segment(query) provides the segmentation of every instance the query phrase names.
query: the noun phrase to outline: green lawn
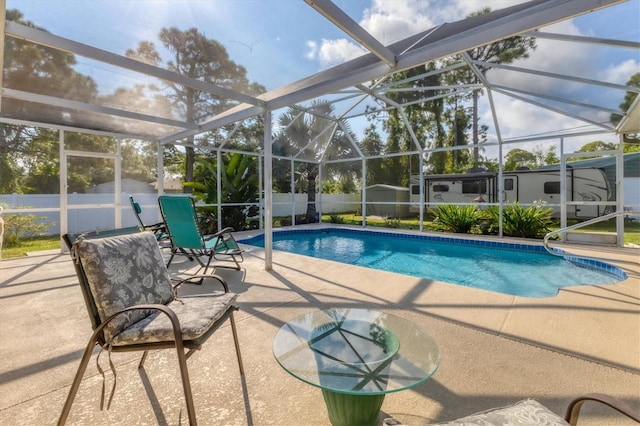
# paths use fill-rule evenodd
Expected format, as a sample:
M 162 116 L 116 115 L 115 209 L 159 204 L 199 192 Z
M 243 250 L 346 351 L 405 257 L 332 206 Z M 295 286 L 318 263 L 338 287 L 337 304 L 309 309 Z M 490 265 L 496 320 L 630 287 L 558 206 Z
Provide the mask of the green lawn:
M 51 235 L 53 236 L 40 237 L 21 241 L 16 247 L 8 247 L 3 244 L 2 251 L 2 258 L 5 259 L 26 256 L 27 252 L 33 252 L 37 251 L 59 249 L 61 242 L 59 235 Z

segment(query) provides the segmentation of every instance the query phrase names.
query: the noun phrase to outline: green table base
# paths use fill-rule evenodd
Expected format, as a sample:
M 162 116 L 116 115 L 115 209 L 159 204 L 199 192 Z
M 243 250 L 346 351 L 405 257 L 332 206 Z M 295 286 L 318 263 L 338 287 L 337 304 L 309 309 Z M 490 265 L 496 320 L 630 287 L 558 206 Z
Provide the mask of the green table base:
M 324 399 L 327 407 L 330 421 L 333 426 L 373 426 L 377 424 L 378 417 L 385 395 L 353 395 L 322 390 Z

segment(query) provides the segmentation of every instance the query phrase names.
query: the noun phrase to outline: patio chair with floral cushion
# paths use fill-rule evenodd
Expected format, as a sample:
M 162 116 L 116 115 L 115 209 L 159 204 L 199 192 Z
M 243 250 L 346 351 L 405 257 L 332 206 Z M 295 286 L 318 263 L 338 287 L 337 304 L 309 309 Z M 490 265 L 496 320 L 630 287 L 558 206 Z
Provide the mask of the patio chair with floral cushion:
M 163 259 L 160 249 L 152 232 L 133 232 L 129 229 L 81 234 L 66 234 L 63 239 L 70 248 L 76 271 L 92 324 L 93 333 L 85 349 L 58 422 L 59 426 L 65 423 L 95 345 L 99 345 L 108 352 L 143 351 L 139 369 L 143 366 L 149 350 L 160 349 L 176 349 L 190 425 L 196 425 L 196 417 L 186 360 L 194 351 L 200 349 L 207 339 L 228 319 L 231 326 L 240 372 L 243 376 L 243 367 L 233 313 L 237 308 L 234 304 L 237 294 L 230 292 L 224 279 L 215 275 L 205 277 L 221 284 L 221 290 L 212 293 L 189 296 L 177 296 L 177 288 L 182 282 L 173 285 Z M 114 382 L 109 403 L 115 390 Z
M 621 418 L 625 416 L 640 424 L 640 409 L 636 406 L 609 395 L 598 393 L 590 393 L 574 399 L 568 406 L 564 418 L 558 415 L 534 399 L 527 399 L 505 407 L 492 408 L 475 414 L 447 422 L 439 423 L 431 423 L 425 426 L 535 426 L 577 426 L 582 406 L 588 402 L 606 405 L 621 414 Z M 388 418 L 383 421 L 383 426 L 404 426 L 394 418 Z

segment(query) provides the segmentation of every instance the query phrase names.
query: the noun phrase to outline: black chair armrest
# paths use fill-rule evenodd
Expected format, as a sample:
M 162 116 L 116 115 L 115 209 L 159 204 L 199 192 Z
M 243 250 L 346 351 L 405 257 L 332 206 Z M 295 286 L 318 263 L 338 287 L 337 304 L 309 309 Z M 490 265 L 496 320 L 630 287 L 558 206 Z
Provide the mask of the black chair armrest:
M 172 285 L 175 292 L 179 286 L 186 283 L 192 283 L 195 279 L 201 283 L 203 279 L 212 278 L 220 283 L 224 289 L 224 292 L 227 293 L 229 292 L 228 284 L 221 276 L 213 274 L 197 274 L 199 275 L 194 275 L 178 280 L 172 280 Z
M 630 404 L 609 395 L 597 393 L 590 393 L 575 399 L 570 403 L 566 411 L 565 420 L 573 426 L 576 426 L 580 413 L 581 408 L 586 401 L 594 401 L 609 406 L 622 414 L 640 423 L 640 409 Z

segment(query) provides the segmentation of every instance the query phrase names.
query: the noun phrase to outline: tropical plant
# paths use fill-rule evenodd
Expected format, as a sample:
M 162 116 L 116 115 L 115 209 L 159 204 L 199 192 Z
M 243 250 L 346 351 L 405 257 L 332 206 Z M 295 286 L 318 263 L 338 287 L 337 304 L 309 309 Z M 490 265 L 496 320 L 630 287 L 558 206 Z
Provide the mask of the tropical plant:
M 482 212 L 474 205 L 461 206 L 449 204 L 451 205 L 440 205 L 435 209 L 430 210 L 435 218 L 433 224 L 435 229 L 447 232 L 462 233 L 469 233 L 478 223 L 482 217 Z
M 330 223 L 343 224 L 345 223 L 345 219 L 340 215 L 336 214 L 331 214 L 330 217 L 329 221 Z
M 518 202 L 503 206 L 503 235 L 527 238 L 541 238 L 549 232 L 552 224 L 552 208 L 545 208 L 541 202 L 527 207 L 521 206 Z M 486 211 L 487 216 L 490 220 L 492 228 L 497 229 L 499 225 L 499 206 L 490 206 Z
M 255 156 L 237 153 L 233 153 L 223 157 L 223 164 L 226 164 L 221 171 L 221 202 L 244 204 L 255 203 L 258 197 L 258 183 L 257 160 Z M 194 173 L 195 181 L 183 183 L 192 190 L 193 196 L 199 201 L 209 204 L 218 204 L 217 157 L 202 157 L 197 159 Z M 247 217 L 252 217 L 258 215 L 258 205 L 242 206 L 226 206 L 222 208 L 222 221 L 223 227 L 231 227 L 235 230 L 244 230 L 247 226 Z M 211 233 L 217 231 L 217 207 L 203 206 L 198 208 L 200 225 L 203 232 Z
M 306 182 L 307 203 L 306 218 L 310 221 L 315 222 L 317 217 L 316 208 L 316 190 L 320 160 L 327 161 L 346 157 L 353 153 L 354 148 L 349 139 L 355 140 L 355 135 L 351 132 L 349 124 L 346 120 L 342 119 L 337 122 L 328 118 L 334 116 L 334 106 L 326 101 L 316 101 L 305 112 L 291 107 L 277 120 L 280 130 L 274 138 L 273 149 L 274 154 L 286 157 L 295 157 L 302 160 L 295 165 L 296 181 Z M 332 167 L 329 173 L 337 175 L 353 174 L 356 162 L 349 162 L 340 167 Z M 288 176 L 290 172 L 290 167 L 274 167 L 275 180 L 283 181 L 283 175 Z M 295 179 L 292 175 L 288 179 Z
M 170 71 L 220 87 L 252 94 L 264 93 L 265 88 L 258 84 L 249 82 L 245 68 L 231 60 L 226 49 L 220 42 L 208 38 L 195 27 L 183 31 L 174 27 L 162 29 L 159 34 L 160 41 L 171 59 L 164 62 L 152 41 L 140 41 L 136 49 L 130 49 L 126 52 L 127 56 L 152 65 L 163 66 Z M 221 96 L 193 87 L 166 81 L 172 103 L 171 107 L 178 116 L 188 122 L 197 123 L 218 113 L 226 107 L 227 101 Z M 195 136 L 188 136 L 185 148 L 185 182 L 194 180 L 196 156 L 194 147 Z M 185 187 L 186 192 L 191 187 Z

